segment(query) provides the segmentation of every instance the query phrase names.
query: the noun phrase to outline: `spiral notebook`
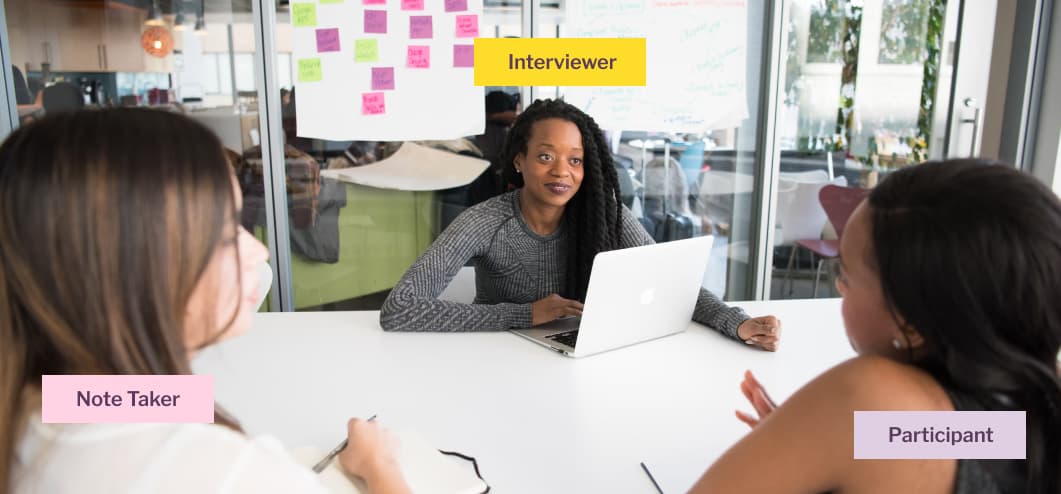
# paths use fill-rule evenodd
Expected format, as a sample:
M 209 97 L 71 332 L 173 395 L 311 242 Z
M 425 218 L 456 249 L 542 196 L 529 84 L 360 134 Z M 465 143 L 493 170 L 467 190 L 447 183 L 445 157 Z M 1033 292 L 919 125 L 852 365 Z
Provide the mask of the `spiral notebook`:
M 488 486 L 476 474 L 471 462 L 445 456 L 429 444 L 427 440 L 417 433 L 409 430 L 396 430 L 395 434 L 399 443 L 397 458 L 405 479 L 414 494 L 482 494 L 488 490 Z M 319 475 L 322 483 L 334 494 L 358 494 L 369 492 L 361 479 L 346 474 L 335 459 Z M 291 454 L 301 463 L 310 468 L 324 457 L 327 452 L 314 447 L 300 447 L 292 450 Z

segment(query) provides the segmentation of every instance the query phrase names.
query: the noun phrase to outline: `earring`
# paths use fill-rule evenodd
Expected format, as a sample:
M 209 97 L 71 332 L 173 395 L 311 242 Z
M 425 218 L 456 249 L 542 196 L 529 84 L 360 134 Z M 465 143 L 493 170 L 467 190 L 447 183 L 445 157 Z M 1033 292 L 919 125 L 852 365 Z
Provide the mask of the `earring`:
M 521 169 L 517 168 L 516 171 L 518 174 L 521 173 Z
M 897 350 L 901 349 L 902 347 L 902 343 L 897 339 L 893 339 L 892 342 L 893 347 Z

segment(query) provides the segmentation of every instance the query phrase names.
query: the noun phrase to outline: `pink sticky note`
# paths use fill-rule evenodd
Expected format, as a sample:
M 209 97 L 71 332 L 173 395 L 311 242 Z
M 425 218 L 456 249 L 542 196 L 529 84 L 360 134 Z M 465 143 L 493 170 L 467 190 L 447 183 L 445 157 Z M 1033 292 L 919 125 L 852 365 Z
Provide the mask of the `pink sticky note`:
M 424 10 L 424 0 L 402 0 L 401 10 Z
M 391 67 L 374 67 L 372 70 L 372 90 L 394 90 L 394 69 Z
M 407 67 L 412 68 L 430 68 L 430 46 L 411 45 L 413 46 L 408 46 L 407 53 Z
M 433 37 L 432 16 L 410 16 L 410 39 L 429 39 Z
M 453 45 L 453 67 L 474 67 L 474 45 Z
M 362 115 L 375 115 L 384 114 L 386 110 L 385 107 L 384 93 L 380 92 L 376 92 L 372 93 L 362 93 Z
M 387 11 L 381 10 L 364 10 L 364 33 L 370 33 L 387 34 Z
M 330 28 L 328 29 L 316 29 L 317 52 L 327 52 L 340 51 L 339 31 L 338 28 Z
M 478 15 L 456 15 L 456 37 L 479 37 Z
M 386 1 L 387 0 L 363 0 L 363 5 L 385 5 Z
M 462 12 L 467 10 L 467 0 L 445 0 L 445 12 Z

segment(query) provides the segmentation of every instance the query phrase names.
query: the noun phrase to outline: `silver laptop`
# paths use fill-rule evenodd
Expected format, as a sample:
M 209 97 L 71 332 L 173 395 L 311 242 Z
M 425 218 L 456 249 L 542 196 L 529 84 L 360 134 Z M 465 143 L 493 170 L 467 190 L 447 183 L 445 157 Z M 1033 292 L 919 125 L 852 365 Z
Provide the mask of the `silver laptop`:
M 580 357 L 599 353 L 682 332 L 690 323 L 710 254 L 713 236 L 694 238 L 600 253 L 595 257 L 582 318 L 565 318 L 531 328 L 511 330 L 516 334 L 567 356 Z

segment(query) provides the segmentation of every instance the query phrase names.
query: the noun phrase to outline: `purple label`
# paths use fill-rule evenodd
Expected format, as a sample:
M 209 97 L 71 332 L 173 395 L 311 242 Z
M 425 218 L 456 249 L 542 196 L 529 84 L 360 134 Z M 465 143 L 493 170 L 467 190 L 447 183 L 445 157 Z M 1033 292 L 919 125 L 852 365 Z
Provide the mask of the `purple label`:
M 364 32 L 368 33 L 387 34 L 387 11 L 381 10 L 364 10 Z
M 453 50 L 453 67 L 474 67 L 474 45 L 454 45 Z
M 316 29 L 317 52 L 327 52 L 340 51 L 339 32 L 338 28 L 330 28 L 328 29 Z
M 372 69 L 372 90 L 394 90 L 394 69 L 391 67 L 376 67 Z
M 428 39 L 433 37 L 432 16 L 410 16 L 410 38 L 415 39 Z
M 445 0 L 445 12 L 462 12 L 467 10 L 467 0 Z
M 1023 411 L 854 411 L 854 459 L 1026 459 L 1026 415 Z

